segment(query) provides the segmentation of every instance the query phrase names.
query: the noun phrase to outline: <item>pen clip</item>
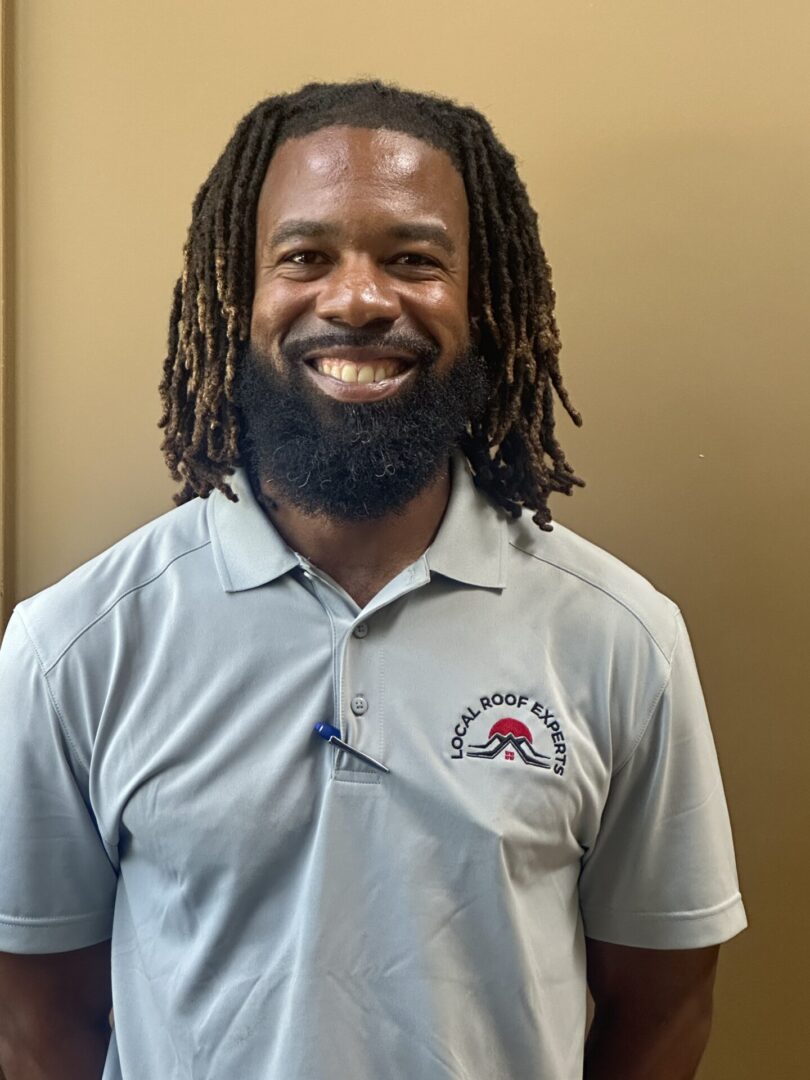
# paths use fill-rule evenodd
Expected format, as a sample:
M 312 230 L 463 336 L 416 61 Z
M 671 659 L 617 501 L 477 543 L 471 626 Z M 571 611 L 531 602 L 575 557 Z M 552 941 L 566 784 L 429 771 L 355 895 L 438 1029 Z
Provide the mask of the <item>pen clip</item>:
M 353 747 L 340 737 L 339 729 L 325 722 L 319 722 L 314 725 L 314 732 L 323 739 L 368 765 L 385 773 L 390 773 L 390 769 L 377 760 Z

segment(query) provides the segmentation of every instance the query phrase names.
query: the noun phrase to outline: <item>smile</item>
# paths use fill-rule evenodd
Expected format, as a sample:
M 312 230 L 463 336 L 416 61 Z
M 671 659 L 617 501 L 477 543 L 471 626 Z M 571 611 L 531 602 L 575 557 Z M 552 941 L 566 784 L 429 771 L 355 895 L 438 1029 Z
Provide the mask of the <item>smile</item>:
M 309 375 L 319 388 L 330 396 L 341 400 L 356 402 L 381 400 L 396 392 L 412 375 L 417 365 L 412 361 L 394 357 L 372 357 L 355 360 L 332 356 L 321 356 L 307 361 L 305 367 Z
M 343 382 L 365 384 L 382 382 L 402 373 L 408 365 L 404 361 L 393 358 L 380 358 L 367 361 L 356 361 L 339 358 L 323 357 L 313 361 L 316 370 L 322 374 L 330 376 Z

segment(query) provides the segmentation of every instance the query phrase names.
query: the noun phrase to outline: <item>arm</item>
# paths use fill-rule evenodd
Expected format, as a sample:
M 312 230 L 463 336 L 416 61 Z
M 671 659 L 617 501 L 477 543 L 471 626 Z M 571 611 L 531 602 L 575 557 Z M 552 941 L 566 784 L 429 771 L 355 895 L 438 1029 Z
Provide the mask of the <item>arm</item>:
M 679 950 L 662 950 L 635 948 L 587 939 L 587 977 L 595 1008 L 594 1019 L 586 1045 L 584 1078 L 591 1080 L 692 1080 L 707 1044 L 711 1024 L 713 987 L 719 947 Z
M 110 942 L 106 941 L 90 947 L 62 953 L 39 955 L 0 954 L 0 1065 L 7 1080 L 101 1080 L 110 1033 L 108 1018 L 111 1006 L 110 965 Z

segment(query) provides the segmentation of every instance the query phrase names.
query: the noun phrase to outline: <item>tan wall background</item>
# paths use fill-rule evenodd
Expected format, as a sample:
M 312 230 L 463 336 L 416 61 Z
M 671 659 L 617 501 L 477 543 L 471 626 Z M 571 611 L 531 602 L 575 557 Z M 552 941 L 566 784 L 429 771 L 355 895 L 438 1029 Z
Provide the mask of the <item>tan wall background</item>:
M 538 211 L 556 282 L 567 382 L 587 422 L 581 433 L 560 422 L 569 456 L 590 486 L 555 508 L 559 518 L 636 567 L 682 605 L 696 648 L 726 778 L 751 929 L 723 951 L 713 1040 L 700 1076 L 705 1080 L 789 1080 L 806 1068 L 808 733 L 806 694 L 808 551 L 808 270 L 810 151 L 807 129 L 810 10 L 805 1 L 655 0 L 512 2 L 437 0 L 281 3 L 198 0 L 19 0 L 14 6 L 14 98 L 5 109 L 14 126 L 14 357 L 11 514 L 6 514 L 11 600 L 40 589 L 139 524 L 169 508 L 172 488 L 160 458 L 157 392 L 170 299 L 193 195 L 239 117 L 261 97 L 310 81 L 371 74 L 455 96 L 484 110 L 520 162 Z

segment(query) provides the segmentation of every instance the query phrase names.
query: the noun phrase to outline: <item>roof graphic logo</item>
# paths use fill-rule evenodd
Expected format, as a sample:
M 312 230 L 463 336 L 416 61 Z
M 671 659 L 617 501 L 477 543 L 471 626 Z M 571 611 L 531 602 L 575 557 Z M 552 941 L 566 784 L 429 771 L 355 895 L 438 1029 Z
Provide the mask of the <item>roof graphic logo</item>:
M 490 730 L 488 741 L 484 744 L 467 746 L 466 756 L 471 757 L 491 759 L 497 758 L 503 753 L 507 760 L 514 760 L 516 753 L 525 764 L 547 769 L 551 769 L 551 759 L 549 755 L 537 752 L 532 745 L 533 739 L 530 729 L 520 720 L 510 717 L 504 717 L 493 724 Z
M 456 715 L 455 723 L 449 732 L 448 758 L 451 762 L 469 758 L 498 762 L 492 768 L 502 769 L 507 763 L 524 764 L 563 778 L 570 758 L 566 730 L 568 723 L 547 700 L 519 690 L 499 690 L 481 695 L 463 707 Z

